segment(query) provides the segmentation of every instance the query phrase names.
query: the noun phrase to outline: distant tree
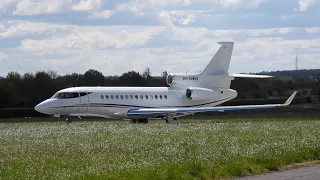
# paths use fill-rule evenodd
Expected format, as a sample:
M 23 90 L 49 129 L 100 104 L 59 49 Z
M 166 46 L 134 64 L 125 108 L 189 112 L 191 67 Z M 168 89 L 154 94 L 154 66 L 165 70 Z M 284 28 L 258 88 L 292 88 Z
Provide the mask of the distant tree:
M 143 73 L 143 77 L 146 79 L 151 78 L 151 73 L 150 68 L 146 68 Z
M 0 84 L 0 108 L 9 108 L 18 107 L 17 104 L 18 97 L 17 99 L 17 93 L 14 87 L 9 83 L 5 81 L 1 81 Z
M 168 75 L 167 71 L 165 71 L 161 73 L 161 77 L 164 78 L 166 78 Z
M 22 85 L 23 89 L 21 100 L 21 107 L 28 107 L 32 106 L 32 105 L 37 103 L 38 102 L 34 102 L 37 98 L 35 97 L 39 94 L 35 93 L 37 92 L 37 87 L 33 84 L 35 84 L 35 75 L 31 73 L 25 73 L 22 78 L 21 87 Z
M 21 83 L 22 81 L 22 75 L 17 72 L 9 72 L 6 79 L 7 81 L 7 85 L 12 86 L 12 90 L 14 90 L 14 96 L 12 104 L 16 104 L 15 105 L 21 104 L 22 96 L 22 95 L 24 92 L 24 88 Z
M 37 87 L 35 88 L 33 93 L 37 93 L 35 94 L 34 95 L 35 99 L 34 103 L 39 103 L 40 102 L 51 97 L 56 91 L 57 90 L 53 80 L 48 73 L 44 71 L 40 71 L 35 74 L 34 83 L 34 87 Z M 37 104 L 33 104 L 35 105 Z
M 96 70 L 91 69 L 86 72 L 85 71 L 84 78 L 84 85 L 91 86 L 103 86 L 104 84 L 104 78 L 105 78 L 103 74 L 100 72 Z
M 59 89 L 73 87 L 84 85 L 86 85 L 85 80 L 82 74 L 72 73 L 73 74 L 68 74 L 64 76 L 58 76 L 55 80 L 56 84 L 61 88 Z
M 145 86 L 145 81 L 144 77 L 139 74 L 139 72 L 131 71 L 126 73 L 125 73 L 120 76 L 120 79 L 119 77 L 122 86 Z
M 51 78 L 52 79 L 56 79 L 58 76 L 57 72 L 52 70 L 48 70 L 50 71 L 47 71 L 47 73 Z
M 22 78 L 20 74 L 17 72 L 9 72 L 7 76 L 7 80 L 12 81 L 21 81 L 21 77 Z

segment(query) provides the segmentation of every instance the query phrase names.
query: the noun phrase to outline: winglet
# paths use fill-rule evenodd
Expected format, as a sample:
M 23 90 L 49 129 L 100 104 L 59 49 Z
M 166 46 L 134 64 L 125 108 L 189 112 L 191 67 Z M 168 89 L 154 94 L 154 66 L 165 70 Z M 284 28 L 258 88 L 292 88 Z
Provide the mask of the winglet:
M 291 105 L 291 103 L 293 100 L 297 92 L 296 90 L 286 101 L 283 105 L 282 103 L 282 106 L 288 106 L 290 103 Z

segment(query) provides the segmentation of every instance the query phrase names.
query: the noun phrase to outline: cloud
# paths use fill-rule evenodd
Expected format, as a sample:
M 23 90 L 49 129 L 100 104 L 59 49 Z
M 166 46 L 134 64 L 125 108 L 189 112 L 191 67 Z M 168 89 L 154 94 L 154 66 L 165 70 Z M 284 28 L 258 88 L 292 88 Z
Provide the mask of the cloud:
M 19 1 L 14 12 L 12 13 L 15 15 L 31 15 L 46 14 L 50 14 L 60 12 L 67 9 L 72 0 L 53 0 L 55 1 L 49 0 L 23 0 Z
M 0 12 L 3 12 L 7 10 L 7 8 L 13 4 L 14 4 L 19 0 L 1 0 L 0 5 Z
M 5 30 L 5 26 L 0 22 L 0 32 L 4 31 Z
M 158 12 L 159 19 L 165 24 L 163 25 L 168 25 L 173 26 L 173 22 L 176 20 L 171 16 L 170 12 L 160 12 L 159 14 Z
M 0 53 L 0 61 L 7 59 L 8 59 L 8 57 L 5 53 L 1 52 Z
M 185 25 L 187 25 L 196 21 L 196 16 L 194 15 L 189 15 L 185 18 L 183 18 L 179 20 L 179 23 Z
M 296 11 L 301 11 L 301 12 L 309 10 L 310 7 L 314 6 L 317 2 L 319 0 L 299 0 L 298 5 L 299 3 L 299 7 L 294 9 Z
M 0 39 L 5 38 L 17 37 L 21 36 L 32 35 L 36 35 L 48 33 L 52 33 L 51 34 L 60 32 L 69 31 L 67 30 L 74 26 L 59 24 L 53 24 L 41 22 L 20 21 L 4 21 L 4 24 L 0 24 Z
M 306 30 L 305 28 L 306 32 L 312 34 L 320 32 L 320 28 L 306 28 Z
M 64 54 L 70 52 L 69 50 L 95 49 L 112 48 L 120 49 L 121 48 L 137 46 L 145 44 L 149 40 L 156 35 L 165 29 L 165 27 L 145 27 L 142 31 L 138 32 L 131 32 L 124 30 L 114 33 L 109 33 L 104 31 L 104 28 L 100 27 L 96 28 L 87 28 L 77 27 L 69 34 L 65 36 L 56 37 L 52 37 L 48 39 L 38 40 L 26 39 L 21 42 L 21 49 L 25 52 L 32 52 L 37 53 L 42 55 L 49 54 Z
M 143 11 L 148 10 L 157 10 L 164 9 L 170 7 L 176 7 L 187 6 L 191 5 L 191 0 L 160 0 L 162 1 L 154 0 L 134 0 L 127 2 L 118 4 L 116 10 L 119 11 L 130 11 L 134 12 L 138 15 L 143 15 Z
M 96 19 L 107 19 L 111 17 L 115 12 L 116 11 L 105 10 L 103 11 L 95 12 L 90 16 L 89 17 L 89 18 Z
M 184 11 L 163 11 L 159 13 L 158 14 L 159 19 L 165 24 L 171 26 L 175 24 L 173 23 L 177 23 L 183 25 L 188 25 L 194 23 L 199 15 L 212 12 L 211 10 L 188 10 Z
M 239 0 L 160 0 L 162 1 L 154 0 L 134 0 L 127 2 L 118 4 L 116 10 L 119 11 L 131 11 L 137 14 L 138 15 L 143 15 L 145 10 L 146 11 L 150 11 L 152 10 L 157 12 L 171 9 L 175 9 L 188 8 L 187 10 L 190 10 L 191 5 L 197 7 L 201 6 L 206 8 L 204 9 L 217 9 L 217 7 L 222 7 L 226 8 L 235 7 L 250 7 L 250 8 L 254 7 L 256 8 L 260 6 L 266 0 L 245 0 L 247 1 Z
M 260 7 L 261 4 L 265 2 L 265 0 L 254 0 L 252 3 L 253 6 L 256 7 Z
M 101 0 L 82 0 L 77 4 L 72 5 L 72 10 L 81 11 L 88 11 L 98 9 L 102 6 L 103 1 Z
M 216 0 L 216 3 L 222 5 L 224 7 L 236 6 L 240 4 L 241 2 L 241 0 Z

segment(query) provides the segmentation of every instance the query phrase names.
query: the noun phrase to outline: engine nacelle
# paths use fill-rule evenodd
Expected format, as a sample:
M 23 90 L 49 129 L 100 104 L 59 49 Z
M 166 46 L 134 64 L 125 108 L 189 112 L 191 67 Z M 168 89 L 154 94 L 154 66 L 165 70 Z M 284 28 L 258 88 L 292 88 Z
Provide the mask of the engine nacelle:
M 218 96 L 220 91 L 215 91 L 210 89 L 204 88 L 195 87 L 191 87 L 186 90 L 186 97 L 191 100 L 200 101 L 205 100 L 209 98 L 219 97 Z
M 166 80 L 167 84 L 171 87 L 182 88 L 186 88 L 191 86 L 194 87 L 201 87 L 201 77 L 198 75 L 193 75 L 175 74 L 171 74 L 167 76 Z

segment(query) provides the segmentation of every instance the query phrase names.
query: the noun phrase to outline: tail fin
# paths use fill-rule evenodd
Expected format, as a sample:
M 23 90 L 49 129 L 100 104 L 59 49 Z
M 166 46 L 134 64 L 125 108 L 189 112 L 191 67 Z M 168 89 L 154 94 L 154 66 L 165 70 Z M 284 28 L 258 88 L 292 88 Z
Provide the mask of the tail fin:
M 211 60 L 204 70 L 205 71 L 201 72 L 201 75 L 228 75 L 228 71 L 232 54 L 233 49 L 234 45 L 234 42 L 219 42 L 218 44 L 222 45 L 221 46 L 215 55 Z

